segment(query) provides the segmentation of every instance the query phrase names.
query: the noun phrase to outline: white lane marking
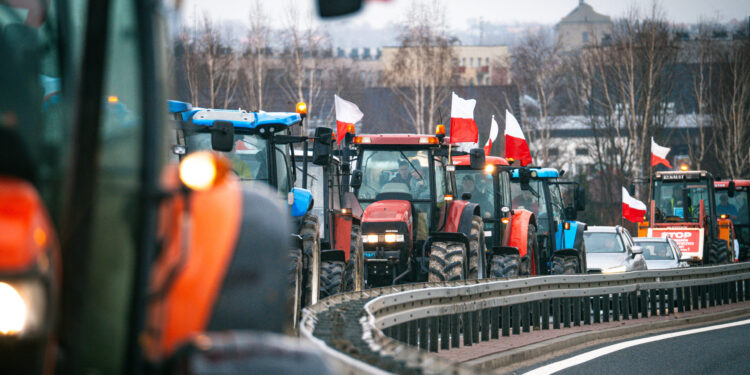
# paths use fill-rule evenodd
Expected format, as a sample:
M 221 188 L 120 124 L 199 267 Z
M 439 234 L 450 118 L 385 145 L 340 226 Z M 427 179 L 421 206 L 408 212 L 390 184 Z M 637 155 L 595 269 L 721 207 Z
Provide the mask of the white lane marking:
M 633 340 L 611 345 L 588 352 L 560 361 L 552 363 L 525 373 L 524 375 L 534 375 L 551 374 L 586 362 L 611 353 L 631 347 L 657 341 L 709 331 L 733 327 L 750 324 L 750 319 L 740 321 L 718 325 L 665 334 Z

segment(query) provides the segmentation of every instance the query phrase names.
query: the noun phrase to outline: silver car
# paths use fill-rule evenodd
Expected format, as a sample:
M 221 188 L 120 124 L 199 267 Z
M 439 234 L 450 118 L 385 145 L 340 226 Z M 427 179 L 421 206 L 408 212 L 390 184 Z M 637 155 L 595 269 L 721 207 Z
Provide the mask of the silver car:
M 649 269 L 663 269 L 688 267 L 687 261 L 681 261 L 682 255 L 676 243 L 671 238 L 653 237 L 642 237 L 633 239 L 635 243 L 643 248 L 643 256 Z
M 586 250 L 587 268 L 588 273 L 618 273 L 632 271 L 647 270 L 647 264 L 642 255 L 643 251 L 641 247 L 636 245 L 633 241 L 627 229 L 620 226 L 593 226 L 588 228 L 584 234 L 584 238 Z

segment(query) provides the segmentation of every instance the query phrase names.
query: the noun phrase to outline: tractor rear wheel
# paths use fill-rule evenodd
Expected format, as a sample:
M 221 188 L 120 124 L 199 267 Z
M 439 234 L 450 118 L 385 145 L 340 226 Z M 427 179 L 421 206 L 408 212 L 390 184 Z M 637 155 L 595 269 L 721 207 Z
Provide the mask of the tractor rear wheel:
M 363 254 L 363 244 L 361 234 L 361 227 L 358 225 L 352 225 L 351 234 L 351 240 L 349 260 L 346 265 L 345 272 L 345 280 L 344 291 L 350 291 L 354 290 L 355 284 L 354 280 L 357 263 L 356 265 L 358 254 Z
M 302 272 L 301 249 L 295 249 L 290 251 L 290 255 L 287 280 L 288 287 L 287 294 L 287 310 L 288 318 L 287 320 L 290 324 L 290 332 L 296 332 L 298 323 L 300 319 L 300 315 L 302 299 Z
M 341 261 L 327 261 L 321 262 L 320 283 L 320 299 L 330 296 L 343 292 L 343 281 L 345 264 Z
M 709 249 L 708 258 L 709 264 L 724 264 L 729 263 L 729 252 L 728 247 L 726 241 L 717 238 L 712 240 Z
M 536 233 L 536 227 L 531 224 L 528 226 L 527 239 L 527 254 L 525 258 L 521 262 L 519 272 L 520 275 L 532 275 L 532 264 L 533 262 L 536 269 L 533 273 L 538 275 L 538 267 L 537 263 L 539 258 L 535 258 L 538 253 L 538 241 Z
M 311 285 L 314 274 L 311 269 L 312 265 L 312 257 L 314 253 L 320 255 L 320 234 L 318 217 L 309 212 L 303 217 L 299 233 L 303 241 L 302 262 L 303 267 L 302 271 L 304 283 L 304 298 L 302 307 L 309 305 L 312 300 Z
M 577 274 L 579 267 L 579 262 L 576 256 L 569 255 L 567 256 L 555 256 L 552 261 L 550 272 L 551 275 L 568 275 Z
M 518 277 L 521 264 L 520 256 L 516 254 L 506 254 L 504 255 L 493 255 L 490 268 L 490 275 L 494 278 Z
M 470 250 L 469 251 L 469 270 L 467 279 L 479 279 L 478 268 L 480 260 L 480 256 L 483 256 L 485 252 L 484 245 L 484 228 L 483 219 L 480 217 L 475 215 L 472 219 L 471 229 L 469 239 Z
M 431 245 L 431 252 L 429 260 L 429 270 L 428 281 L 432 282 L 443 281 L 454 281 L 461 280 L 463 271 L 464 261 L 464 245 L 458 242 L 433 242 Z

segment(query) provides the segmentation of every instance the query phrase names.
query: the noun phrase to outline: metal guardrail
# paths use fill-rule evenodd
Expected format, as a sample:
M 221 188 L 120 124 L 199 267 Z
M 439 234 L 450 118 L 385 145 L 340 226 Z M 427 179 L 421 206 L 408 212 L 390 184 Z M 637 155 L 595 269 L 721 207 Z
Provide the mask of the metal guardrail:
M 439 283 L 410 284 L 342 294 L 330 297 L 304 311 L 300 333 L 319 347 L 342 373 L 474 373 L 478 370 L 447 360 L 430 353 L 475 343 L 533 331 L 663 315 L 750 300 L 750 263 L 669 270 L 660 270 L 604 275 L 568 275 Z

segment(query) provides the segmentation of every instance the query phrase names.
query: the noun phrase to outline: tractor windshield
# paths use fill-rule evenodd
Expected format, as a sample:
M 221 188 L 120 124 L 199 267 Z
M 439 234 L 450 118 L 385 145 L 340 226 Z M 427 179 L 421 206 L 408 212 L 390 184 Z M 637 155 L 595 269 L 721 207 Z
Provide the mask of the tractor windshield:
M 542 180 L 536 179 L 530 180 L 530 186 L 533 190 L 522 190 L 520 182 L 516 178 L 511 185 L 512 209 L 525 209 L 531 211 L 537 217 L 538 229 L 538 233 L 549 233 L 550 229 L 550 217 L 547 211 L 547 200 L 545 194 L 544 184 Z
M 241 180 L 259 180 L 267 182 L 269 177 L 268 149 L 268 141 L 256 135 L 235 134 L 234 138 L 235 140 L 234 149 L 230 152 L 223 153 L 231 160 L 233 171 L 239 176 Z M 211 134 L 207 132 L 203 132 L 190 135 L 186 139 L 189 152 L 201 150 L 212 150 L 211 143 Z
M 699 219 L 700 200 L 704 200 L 704 208 L 707 215 L 710 214 L 710 208 L 708 193 L 708 189 L 705 181 L 666 181 L 656 180 L 654 184 L 655 218 L 655 222 L 697 222 Z
M 725 190 L 717 190 L 716 195 L 717 215 L 727 215 L 735 225 L 746 225 L 750 224 L 750 213 L 748 210 L 748 194 L 747 190 L 740 190 L 739 187 L 735 194 L 735 196 L 730 198 Z
M 494 219 L 495 208 L 493 175 L 485 173 L 483 170 L 456 170 L 455 174 L 456 182 L 462 200 L 465 194 L 470 194 L 469 202 L 479 204 L 483 219 Z
M 358 192 L 358 198 L 362 201 L 374 200 L 380 193 L 406 193 L 411 195 L 412 200 L 430 200 L 431 195 L 430 186 L 431 173 L 429 167 L 429 152 L 425 150 L 410 150 L 406 151 L 396 150 L 363 150 L 361 157 L 360 167 L 363 176 L 362 184 Z

